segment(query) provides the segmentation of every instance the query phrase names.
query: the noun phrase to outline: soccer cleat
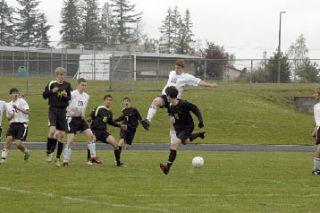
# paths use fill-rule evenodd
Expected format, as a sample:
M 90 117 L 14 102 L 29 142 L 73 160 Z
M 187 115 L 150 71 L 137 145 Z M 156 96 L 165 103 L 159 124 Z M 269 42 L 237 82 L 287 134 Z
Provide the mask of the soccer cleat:
M 52 162 L 53 157 L 53 153 L 49 154 L 47 154 L 46 159 L 47 162 L 50 163 Z
M 93 164 L 90 160 L 88 162 L 87 160 L 87 165 L 90 166 L 94 165 Z
M 63 165 L 64 168 L 68 167 L 68 162 L 64 162 Z
M 320 170 L 319 169 L 317 170 L 313 170 L 312 173 L 314 175 L 320 175 Z
M 29 151 L 28 153 L 27 151 L 24 156 L 24 161 L 27 161 L 29 159 L 30 155 Z
M 203 139 L 205 138 L 205 130 L 200 130 L 199 135 L 200 138 Z
M 61 163 L 59 158 L 56 158 L 55 163 L 55 164 L 57 167 L 61 167 Z
M 145 119 L 141 121 L 141 123 L 145 130 L 148 130 L 150 126 L 150 122 L 146 119 Z
M 116 166 L 117 164 L 117 167 L 127 167 L 124 163 L 120 162 L 117 162 Z
M 5 164 L 6 163 L 6 159 L 1 159 L 0 164 Z
M 99 157 L 93 157 L 90 159 L 91 163 L 102 164 L 103 162 L 102 161 L 97 158 Z
M 163 172 L 163 173 L 167 175 L 169 173 L 169 169 L 166 167 L 168 166 L 166 166 L 162 163 L 160 163 L 160 168 Z

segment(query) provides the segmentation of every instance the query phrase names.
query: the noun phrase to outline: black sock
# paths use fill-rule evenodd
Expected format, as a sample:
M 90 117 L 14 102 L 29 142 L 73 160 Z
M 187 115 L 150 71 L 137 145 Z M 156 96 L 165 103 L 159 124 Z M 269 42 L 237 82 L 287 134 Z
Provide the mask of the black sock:
M 89 161 L 91 157 L 91 154 L 89 149 L 87 149 L 87 160 Z
M 168 168 L 169 170 L 174 161 L 176 157 L 176 150 L 174 150 L 170 149 L 170 152 L 167 166 Z
M 51 142 L 50 153 L 54 153 L 57 143 L 57 139 L 51 139 Z
M 121 154 L 122 148 L 122 146 L 119 146 L 119 150 Z
M 47 138 L 47 145 L 46 143 L 47 147 L 46 145 L 47 150 L 47 154 L 48 156 L 51 152 L 51 148 L 52 144 L 51 140 L 53 140 L 51 138 Z
M 63 150 L 64 143 L 60 142 L 58 142 L 58 145 L 56 158 L 60 159 L 61 154 Z
M 199 137 L 200 137 L 200 133 L 197 133 L 193 134 L 189 137 L 190 141 L 192 141 Z
M 120 150 L 118 149 L 119 150 L 114 150 L 114 153 L 117 164 L 120 163 Z

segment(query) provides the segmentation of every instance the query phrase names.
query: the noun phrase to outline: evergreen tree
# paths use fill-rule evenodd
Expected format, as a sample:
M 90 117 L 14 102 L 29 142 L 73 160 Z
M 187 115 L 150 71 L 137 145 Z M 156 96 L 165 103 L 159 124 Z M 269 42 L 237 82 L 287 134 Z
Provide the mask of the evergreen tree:
M 174 40 L 174 34 L 172 24 L 172 11 L 170 7 L 169 8 L 167 14 L 164 21 L 161 23 L 163 23 L 160 29 L 161 36 L 160 39 L 160 52 L 163 52 L 168 53 L 173 52 Z
M 171 20 L 172 18 L 171 22 L 172 26 L 171 26 L 173 34 L 173 48 L 175 53 L 177 53 L 177 51 L 179 48 L 179 39 L 181 31 L 182 25 L 181 15 L 180 14 L 178 10 L 178 7 L 176 6 L 172 13 Z
M 111 5 L 115 19 L 115 24 L 116 30 L 118 34 L 118 40 L 120 44 L 131 43 L 136 43 L 137 38 L 136 37 L 137 33 L 136 33 L 138 25 L 138 23 L 141 19 L 142 12 L 138 13 L 134 13 L 135 4 L 130 4 L 129 0 L 111 0 L 112 4 Z
M 288 61 L 288 56 L 283 54 L 281 51 L 280 56 L 281 57 L 278 56 L 278 52 L 276 52 L 275 51 L 274 56 L 270 57 L 266 65 L 266 72 L 268 73 L 269 79 L 268 77 L 268 82 L 271 82 L 276 83 L 278 78 L 278 58 L 280 58 L 281 64 L 280 62 L 281 69 L 280 76 L 280 81 L 281 83 L 285 83 L 290 81 L 290 65 Z
M 102 38 L 101 31 L 99 25 L 99 9 L 97 0 L 84 0 L 84 6 L 83 10 L 84 14 L 83 21 L 82 26 L 83 24 L 83 38 L 82 43 L 85 47 L 89 49 L 93 49 L 99 47 L 99 43 L 101 43 L 101 36 Z
M 23 46 L 32 46 L 36 47 L 40 45 L 39 41 L 43 41 L 44 37 L 48 38 L 47 34 L 43 35 L 52 27 L 48 25 L 47 26 L 45 16 L 37 8 L 40 2 L 36 0 L 17 0 L 20 6 L 17 12 L 18 17 L 15 19 L 17 20 L 15 24 L 16 28 L 15 27 L 16 37 L 16 45 Z
M 45 48 L 49 48 L 50 47 L 49 42 L 50 44 L 48 33 L 49 29 L 50 31 L 51 26 L 47 24 L 47 20 L 44 14 L 45 13 L 41 13 L 37 19 L 37 25 L 38 23 L 39 27 L 37 27 L 36 37 L 34 41 L 35 45 L 35 47 Z
M 6 2 L 5 0 L 1 0 L 0 3 L 0 45 L 5 46 L 9 46 L 13 45 L 14 41 L 14 36 L 13 25 L 12 20 L 13 8 L 9 7 Z
M 63 5 L 63 7 L 61 11 L 61 22 L 62 26 L 60 31 L 61 39 L 61 43 L 63 43 L 65 47 L 70 48 L 77 48 L 81 43 L 82 32 L 81 27 L 79 8 L 79 0 L 64 0 Z
M 104 45 L 109 46 L 116 43 L 117 39 L 117 30 L 115 26 L 115 20 L 114 16 L 112 12 L 111 5 L 110 7 L 109 3 L 105 3 L 102 9 L 100 22 L 101 30 L 102 41 Z
M 192 24 L 189 10 L 187 9 L 185 13 L 185 16 L 183 20 L 182 19 L 178 20 L 180 21 L 180 26 L 178 39 L 177 43 L 176 52 L 182 54 L 193 54 L 194 52 L 194 51 L 191 45 L 194 41 L 192 38 L 194 35 L 191 28 L 192 28 L 193 24 Z

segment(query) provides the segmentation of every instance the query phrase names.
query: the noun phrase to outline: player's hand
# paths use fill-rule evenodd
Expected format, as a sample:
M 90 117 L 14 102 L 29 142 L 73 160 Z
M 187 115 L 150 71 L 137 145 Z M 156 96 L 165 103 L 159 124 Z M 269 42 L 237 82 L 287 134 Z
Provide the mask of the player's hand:
M 87 122 L 91 122 L 92 121 L 92 117 L 88 116 L 90 117 L 87 117 Z
M 18 107 L 14 104 L 12 105 L 14 109 L 18 109 Z
M 83 113 L 81 116 L 82 121 L 83 120 L 85 119 L 85 115 Z
M 53 93 L 57 93 L 59 89 L 60 88 L 56 87 L 52 89 L 52 91 Z
M 20 98 L 25 99 L 25 94 L 20 94 Z
M 316 132 L 314 130 L 312 133 L 312 139 L 315 140 L 316 140 Z
M 65 90 L 61 92 L 61 93 L 63 97 L 67 97 L 67 92 Z
M 203 122 L 199 122 L 198 126 L 199 128 L 203 128 L 204 126 Z
M 122 130 L 126 131 L 127 129 L 127 125 L 123 124 L 122 123 L 121 128 Z
M 212 83 L 210 87 L 212 88 L 216 88 L 217 86 L 216 82 L 215 84 L 214 82 L 213 85 Z
M 71 117 L 75 117 L 75 112 L 71 111 L 69 113 Z

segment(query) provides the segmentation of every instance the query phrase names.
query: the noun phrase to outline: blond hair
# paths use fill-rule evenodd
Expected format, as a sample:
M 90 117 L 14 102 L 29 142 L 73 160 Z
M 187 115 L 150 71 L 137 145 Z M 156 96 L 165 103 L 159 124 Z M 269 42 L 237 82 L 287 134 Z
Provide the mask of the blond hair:
M 56 77 L 58 75 L 66 75 L 67 72 L 65 68 L 61 67 L 57 67 L 55 70 Z

